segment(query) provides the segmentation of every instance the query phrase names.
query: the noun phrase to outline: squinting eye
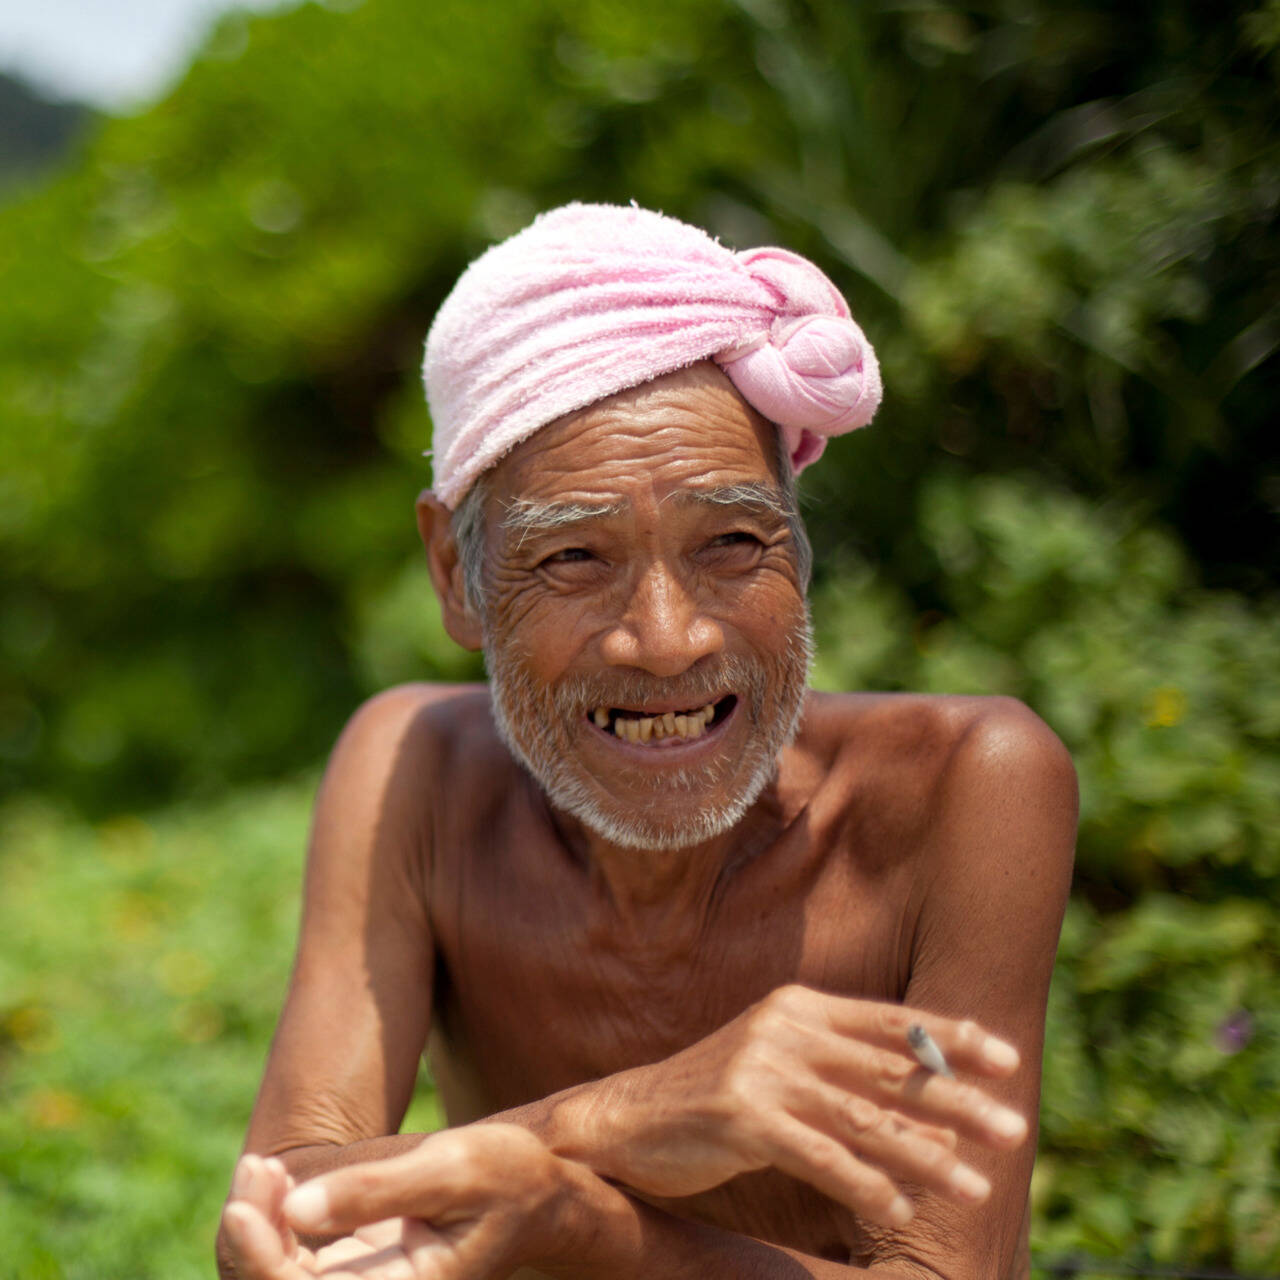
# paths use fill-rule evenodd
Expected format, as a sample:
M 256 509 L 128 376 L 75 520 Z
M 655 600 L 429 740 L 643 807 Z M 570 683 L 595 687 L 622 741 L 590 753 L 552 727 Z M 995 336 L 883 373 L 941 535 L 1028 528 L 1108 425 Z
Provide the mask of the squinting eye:
M 761 545 L 759 539 L 754 535 L 745 531 L 737 531 L 725 534 L 713 539 L 709 545 L 713 548 L 739 546 L 754 546 Z
M 541 564 L 548 565 L 585 562 L 594 558 L 591 552 L 583 548 L 567 548 L 549 555 Z

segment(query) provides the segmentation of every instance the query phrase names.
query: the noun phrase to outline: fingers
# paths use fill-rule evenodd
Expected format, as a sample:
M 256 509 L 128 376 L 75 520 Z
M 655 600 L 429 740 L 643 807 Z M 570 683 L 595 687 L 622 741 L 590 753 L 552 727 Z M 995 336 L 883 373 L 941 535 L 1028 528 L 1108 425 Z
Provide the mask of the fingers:
M 810 1112 L 795 1117 L 837 1139 L 856 1156 L 888 1174 L 896 1184 L 906 1179 L 957 1203 L 972 1205 L 984 1202 L 991 1193 L 991 1184 L 983 1174 L 960 1160 L 954 1153 L 955 1132 L 920 1125 L 871 1102 L 826 1085 L 817 1085 L 808 1098 Z M 945 1135 L 941 1142 L 936 1135 Z
M 390 1227 L 390 1234 L 383 1236 L 385 1247 L 376 1247 L 364 1238 L 363 1233 L 343 1238 L 321 1250 L 317 1256 L 318 1274 L 325 1280 L 425 1280 L 437 1280 L 427 1272 L 418 1272 L 401 1245 L 402 1224 L 397 1221 L 378 1225 Z
M 1010 1149 L 1022 1143 L 1029 1131 L 1024 1117 L 995 1100 L 979 1086 L 929 1072 L 905 1052 L 905 1037 L 894 1051 L 819 1027 L 794 1027 L 792 1033 L 791 1055 L 807 1064 L 816 1078 L 848 1094 L 869 1100 L 883 1110 L 896 1111 L 926 1125 L 949 1130 L 995 1149 Z M 791 1087 L 809 1088 L 793 1075 Z
M 383 1249 L 400 1243 L 410 1220 L 402 1219 L 390 1219 L 360 1227 L 353 1233 L 355 1238 L 369 1245 L 375 1249 Z
M 238 1162 L 234 1173 L 230 1199 L 241 1200 L 254 1204 L 269 1218 L 276 1214 L 288 1177 L 282 1163 L 276 1158 L 265 1159 L 255 1154 L 246 1154 Z
M 994 1149 L 1009 1150 L 1017 1147 L 1026 1139 L 1030 1127 L 1021 1114 L 998 1102 L 981 1089 L 972 1085 L 932 1074 L 919 1067 L 899 1075 L 896 1063 L 893 1070 L 883 1072 L 880 1098 L 888 1104 L 928 1123 L 939 1123 L 952 1128 L 959 1134 Z
M 1021 1058 L 1015 1046 L 991 1034 L 971 1019 L 959 1020 L 883 1002 L 835 996 L 793 984 L 775 991 L 768 1000 L 799 1019 L 826 1026 L 837 1034 L 910 1055 L 906 1033 L 913 1024 L 921 1025 L 942 1051 L 952 1069 L 1001 1079 L 1016 1072 Z
M 302 1231 L 349 1233 L 361 1227 L 390 1218 L 412 1217 L 429 1219 L 449 1208 L 458 1173 L 455 1161 L 447 1143 L 427 1142 L 415 1150 L 397 1157 L 351 1166 L 300 1184 L 284 1198 L 284 1217 L 294 1228 Z
M 991 1148 L 1008 1149 L 1018 1146 L 1027 1136 L 1028 1124 L 1019 1113 L 999 1103 L 978 1086 L 934 1074 L 902 1055 L 866 1046 L 844 1044 L 840 1063 L 828 1065 L 818 1073 L 828 1082 L 869 1099 L 882 1108 L 899 1111 L 926 1124 L 946 1128 Z
M 958 1141 L 956 1133 L 953 1129 L 931 1125 L 888 1108 L 885 1112 L 895 1121 L 911 1128 L 924 1137 L 951 1151 L 956 1149 Z
M 252 1204 L 280 1234 L 282 1247 L 287 1256 L 296 1249 L 296 1237 L 283 1216 L 282 1205 L 285 1195 L 293 1182 L 281 1161 L 274 1157 L 266 1159 L 253 1154 L 246 1154 L 237 1164 L 233 1179 L 230 1200 Z
M 271 1220 L 280 1233 L 286 1252 L 297 1249 L 297 1239 L 284 1214 L 283 1203 L 285 1197 L 295 1184 L 282 1162 L 273 1156 L 264 1162 L 264 1178 L 270 1211 Z
M 224 1208 L 223 1219 L 227 1239 L 236 1267 L 236 1274 L 246 1280 L 306 1280 L 308 1273 L 287 1252 L 279 1232 L 256 1205 L 236 1198 Z
M 1015 1046 L 987 1032 L 973 1020 L 956 1020 L 896 1005 L 823 996 L 828 1003 L 825 1011 L 831 1028 L 843 1035 L 852 1035 L 885 1049 L 911 1055 L 908 1033 L 913 1024 L 923 1027 L 941 1051 L 952 1069 L 995 1078 L 1004 1078 L 1014 1074 L 1020 1063 L 1020 1056 Z
M 832 1199 L 847 1206 L 857 1214 L 889 1227 L 902 1227 L 912 1218 L 915 1209 L 887 1174 L 861 1161 L 842 1145 L 798 1121 L 789 1119 L 774 1128 L 772 1163 L 780 1171 L 808 1183 Z

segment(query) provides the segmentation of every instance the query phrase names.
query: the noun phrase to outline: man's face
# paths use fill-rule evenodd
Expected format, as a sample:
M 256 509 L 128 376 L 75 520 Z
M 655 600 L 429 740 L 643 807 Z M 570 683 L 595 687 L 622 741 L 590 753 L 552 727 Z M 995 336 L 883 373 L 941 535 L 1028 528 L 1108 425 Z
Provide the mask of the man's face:
M 503 737 L 557 805 L 618 845 L 638 848 L 677 848 L 703 841 L 734 826 L 768 783 L 799 718 L 810 654 L 807 612 L 777 472 L 773 429 L 748 407 L 719 369 L 706 363 L 620 394 L 543 428 L 494 468 L 486 509 L 489 533 L 485 638 L 496 715 Z

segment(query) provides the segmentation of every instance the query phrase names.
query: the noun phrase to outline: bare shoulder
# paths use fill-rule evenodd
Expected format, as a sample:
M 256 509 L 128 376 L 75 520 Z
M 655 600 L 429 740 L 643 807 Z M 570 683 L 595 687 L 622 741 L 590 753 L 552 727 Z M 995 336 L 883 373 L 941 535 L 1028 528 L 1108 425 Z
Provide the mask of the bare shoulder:
M 350 717 L 335 748 L 335 761 L 374 772 L 387 772 L 400 763 L 415 765 L 441 765 L 461 750 L 483 750 L 488 743 L 498 743 L 489 712 L 489 694 L 486 684 L 449 684 L 409 683 L 389 688 L 364 701 Z
M 392 687 L 367 700 L 352 714 L 330 757 L 321 796 L 340 797 L 344 821 L 385 820 L 397 814 L 416 823 L 420 821 L 434 794 L 456 795 L 459 784 L 474 790 L 478 780 L 504 776 L 513 765 L 493 726 L 486 684 L 454 685 L 415 683 Z
M 984 824 L 1003 817 L 1025 820 L 1033 816 L 1069 829 L 1073 848 L 1078 802 L 1076 773 L 1068 751 L 1050 727 L 1021 701 L 1006 697 L 944 699 L 953 705 L 944 710 L 952 729 L 946 760 L 938 779 L 939 799 L 948 814 L 980 811 Z
M 929 844 L 953 844 L 942 837 L 971 825 L 1034 818 L 1069 831 L 1068 848 L 1073 848 L 1077 800 L 1075 772 L 1068 752 L 1050 726 L 1020 701 L 1007 697 L 853 693 L 810 695 L 802 741 L 833 773 L 854 779 L 879 813 L 900 815 L 902 824 L 917 822 L 930 834 Z
M 813 731 L 833 757 L 832 773 L 845 778 L 847 847 L 861 865 L 901 870 L 905 984 L 903 1000 L 934 1011 L 974 1018 L 1018 1045 L 1027 1061 L 1038 1060 L 1047 987 L 1074 866 L 1077 814 L 1076 779 L 1068 752 L 1048 725 L 1023 704 L 1011 698 L 892 694 L 888 695 L 831 695 L 812 704 Z
M 1074 786 L 1074 771 L 1068 752 L 1051 728 L 1025 704 L 1011 697 L 936 695 L 907 693 L 811 693 L 804 726 L 804 742 L 835 767 L 840 760 L 877 758 L 891 765 L 900 779 L 903 767 L 938 784 L 955 768 L 995 778 L 1042 776 L 1047 783 Z

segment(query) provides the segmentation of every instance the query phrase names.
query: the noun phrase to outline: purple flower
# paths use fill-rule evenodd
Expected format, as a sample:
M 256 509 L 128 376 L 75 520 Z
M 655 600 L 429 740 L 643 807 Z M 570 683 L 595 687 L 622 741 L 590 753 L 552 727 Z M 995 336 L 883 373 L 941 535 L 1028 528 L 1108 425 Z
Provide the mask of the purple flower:
M 1252 1039 L 1255 1024 L 1251 1015 L 1246 1009 L 1237 1009 L 1222 1021 L 1215 1030 L 1214 1039 L 1217 1046 L 1224 1053 L 1233 1054 L 1242 1050 Z

